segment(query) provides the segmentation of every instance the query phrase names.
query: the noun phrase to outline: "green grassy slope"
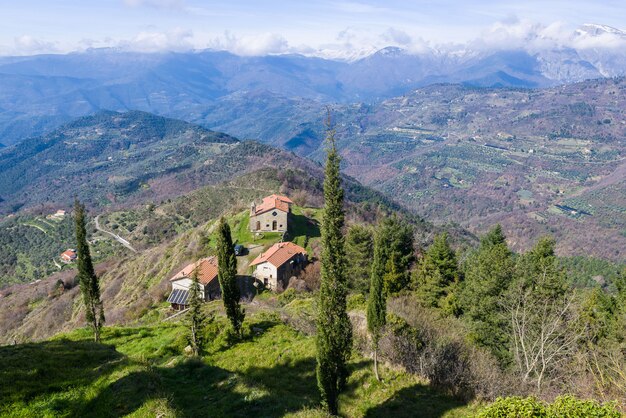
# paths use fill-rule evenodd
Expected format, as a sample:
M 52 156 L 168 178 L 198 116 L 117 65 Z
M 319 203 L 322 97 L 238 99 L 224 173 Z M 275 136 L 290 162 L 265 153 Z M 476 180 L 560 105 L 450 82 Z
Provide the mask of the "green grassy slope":
M 40 343 L 0 347 L 0 415 L 5 416 L 146 416 L 233 416 L 238 417 L 261 416 L 265 417 L 296 416 L 309 417 L 326 416 L 318 409 L 319 401 L 315 375 L 315 338 L 300 332 L 281 322 L 276 314 L 261 311 L 248 313 L 245 341 L 230 345 L 225 329 L 225 318 L 219 313 L 208 328 L 207 337 L 209 343 L 206 355 L 200 359 L 188 359 L 184 354 L 186 329 L 183 323 L 164 323 L 138 328 L 109 327 L 105 329 L 103 345 L 92 343 L 88 330 L 83 329 Z M 371 362 L 355 352 L 350 363 L 351 373 L 348 388 L 341 401 L 342 414 L 352 417 L 367 416 L 413 416 L 417 413 L 424 417 L 452 417 L 469 416 L 475 408 L 433 391 L 421 380 L 400 370 L 383 367 L 384 382 L 377 382 L 371 370 Z M 205 304 L 206 311 L 220 311 L 220 301 Z

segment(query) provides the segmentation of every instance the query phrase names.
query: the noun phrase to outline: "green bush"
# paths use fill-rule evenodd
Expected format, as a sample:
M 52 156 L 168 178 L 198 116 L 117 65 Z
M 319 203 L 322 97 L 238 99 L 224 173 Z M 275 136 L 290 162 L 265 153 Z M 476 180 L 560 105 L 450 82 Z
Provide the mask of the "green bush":
M 533 418 L 568 418 L 573 417 L 610 418 L 619 418 L 621 416 L 614 403 L 601 404 L 594 400 L 583 400 L 577 399 L 571 396 L 562 396 L 555 399 L 552 405 L 532 397 L 524 398 L 516 397 L 499 398 L 494 402 L 485 408 L 478 416 L 482 418 L 524 418 L 528 417 Z
M 284 306 L 288 304 L 294 300 L 298 297 L 294 288 L 289 288 L 283 292 L 278 295 L 277 300 L 280 307 Z
M 594 400 L 585 400 L 577 399 L 571 396 L 560 396 L 549 407 L 549 418 L 556 418 L 577 417 L 600 418 L 618 418 L 622 416 L 613 402 L 602 404 Z
M 348 310 L 360 310 L 365 311 L 367 306 L 367 301 L 364 295 L 360 293 L 353 293 L 348 296 L 347 301 L 347 306 Z
M 480 418 L 509 418 L 517 417 L 521 418 L 542 417 L 547 417 L 547 410 L 545 404 L 532 397 L 527 398 L 515 397 L 508 397 L 506 398 L 499 398 L 483 410 L 479 415 Z

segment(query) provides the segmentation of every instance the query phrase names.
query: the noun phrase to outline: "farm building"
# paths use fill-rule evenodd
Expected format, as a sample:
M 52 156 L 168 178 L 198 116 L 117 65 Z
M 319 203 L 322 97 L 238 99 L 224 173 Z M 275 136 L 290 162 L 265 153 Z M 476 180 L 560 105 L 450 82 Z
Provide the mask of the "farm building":
M 291 205 L 294 203 L 287 197 L 274 194 L 264 198 L 258 206 L 254 201 L 251 206 L 249 227 L 252 232 L 286 232 L 288 228 L 289 215 L 291 212 Z
M 197 272 L 201 296 L 204 301 L 212 300 L 220 296 L 221 293 L 218 278 L 218 270 L 217 257 L 212 257 L 204 258 L 188 265 L 170 279 L 172 286 L 172 291 L 167 301 L 171 304 L 173 309 L 184 309 L 188 306 L 189 290 L 192 284 L 194 272 Z
M 61 261 L 67 264 L 74 262 L 77 258 L 77 253 L 75 249 L 68 249 L 62 253 L 60 254 Z
M 277 290 L 284 289 L 288 284 L 289 278 L 299 273 L 305 266 L 307 262 L 307 254 L 304 248 L 290 242 L 284 242 L 275 244 L 259 256 L 250 264 L 255 267 L 254 273 L 254 277 L 271 290 Z

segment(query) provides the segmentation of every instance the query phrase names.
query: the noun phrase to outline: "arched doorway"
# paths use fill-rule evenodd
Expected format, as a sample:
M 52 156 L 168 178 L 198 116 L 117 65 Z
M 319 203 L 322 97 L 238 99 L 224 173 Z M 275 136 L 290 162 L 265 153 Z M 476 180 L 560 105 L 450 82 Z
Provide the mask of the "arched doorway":
M 277 228 L 277 221 L 274 220 L 272 223 L 272 230 L 276 230 Z
M 256 224 L 256 229 L 257 231 L 261 229 L 261 226 L 260 221 L 257 221 Z

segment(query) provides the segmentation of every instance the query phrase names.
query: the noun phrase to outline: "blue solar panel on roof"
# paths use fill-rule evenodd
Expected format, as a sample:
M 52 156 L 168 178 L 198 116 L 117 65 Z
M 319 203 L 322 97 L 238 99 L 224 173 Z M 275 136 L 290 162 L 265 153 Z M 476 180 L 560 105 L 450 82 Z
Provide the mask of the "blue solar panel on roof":
M 184 305 L 186 305 L 188 298 L 188 291 L 183 289 L 174 289 L 170 295 L 167 300 L 167 302 L 175 304 Z

